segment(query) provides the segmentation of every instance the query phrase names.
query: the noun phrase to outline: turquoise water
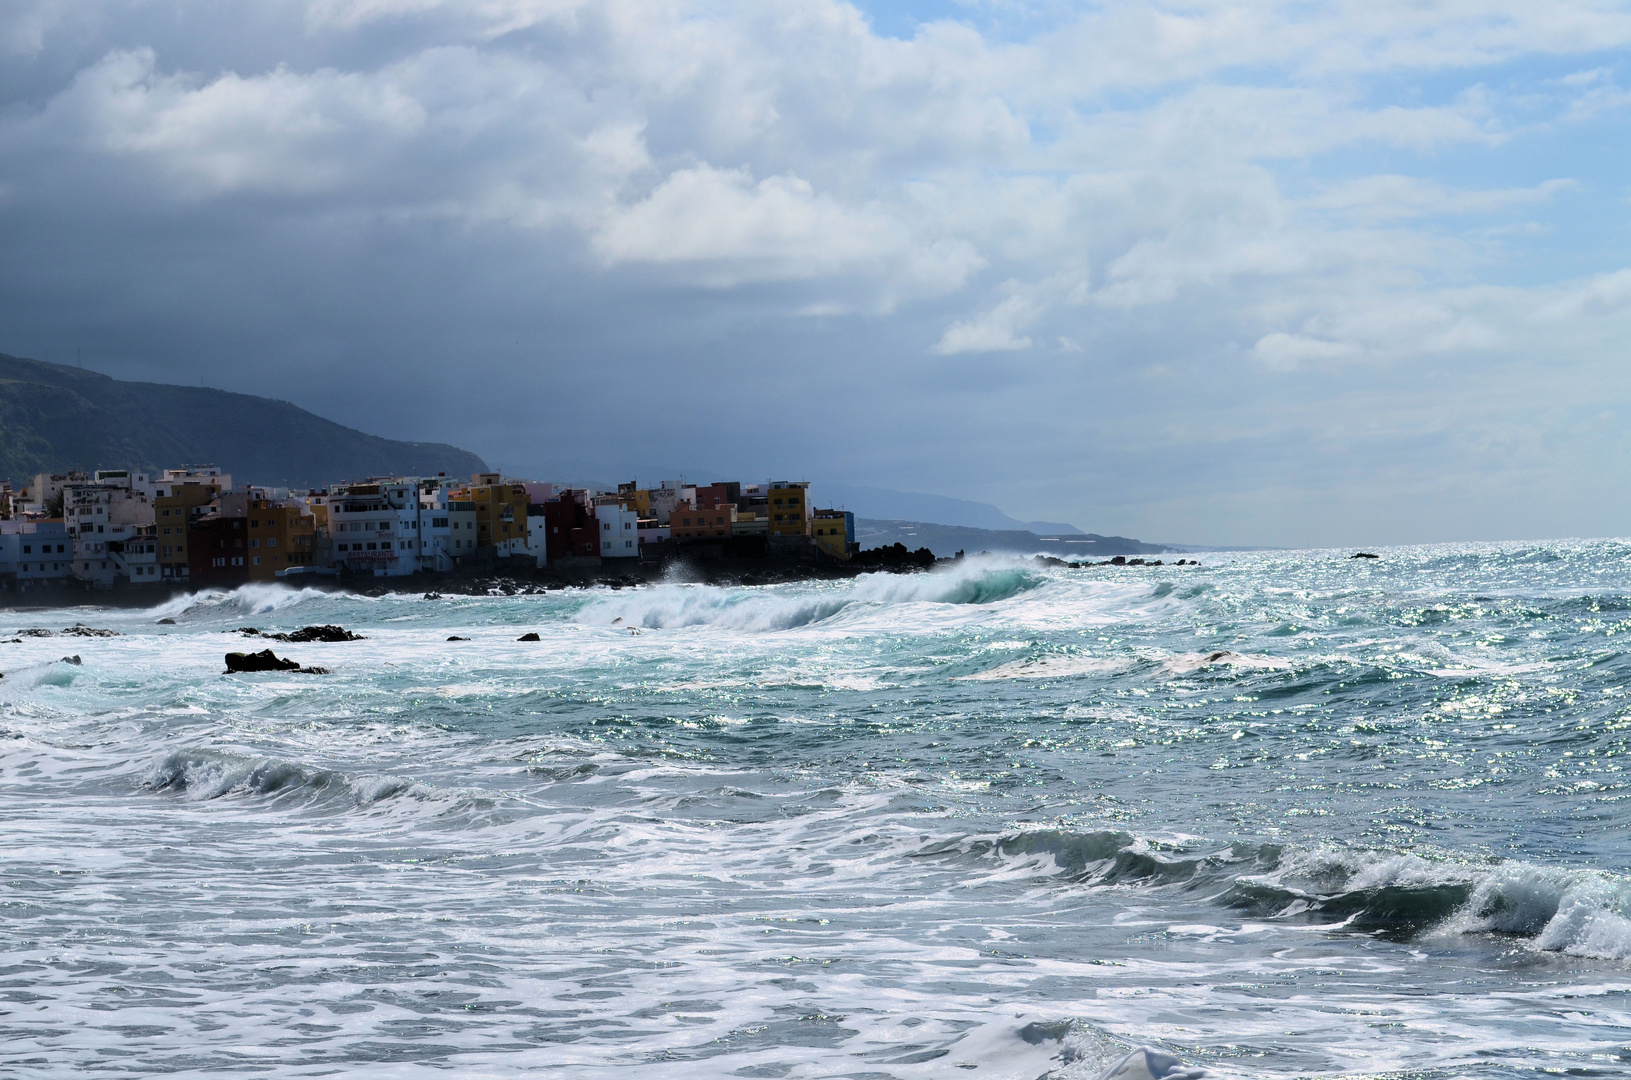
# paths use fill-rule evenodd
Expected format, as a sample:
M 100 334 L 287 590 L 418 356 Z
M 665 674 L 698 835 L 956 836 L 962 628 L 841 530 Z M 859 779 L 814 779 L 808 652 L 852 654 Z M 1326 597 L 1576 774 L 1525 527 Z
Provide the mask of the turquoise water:
M 118 638 L 29 638 L 0 646 L 0 1072 L 7 1075 L 602 1076 L 633 1067 L 641 1077 L 1093 1077 L 1130 1045 L 1152 1044 L 1229 1077 L 1497 1077 L 1631 1074 L 1631 863 L 1624 769 L 1631 719 L 1631 544 L 1607 541 L 1395 549 L 1373 563 L 1323 551 L 1206 557 L 1206 567 L 1055 569 L 1012 560 L 970 560 L 930 574 L 751 589 L 683 585 L 486 598 L 363 597 L 259 587 L 174 601 L 160 609 L 0 613 L 0 630 L 85 624 L 122 631 Z M 221 675 L 223 652 L 265 645 L 230 632 L 339 622 L 367 640 L 272 647 L 332 675 Z

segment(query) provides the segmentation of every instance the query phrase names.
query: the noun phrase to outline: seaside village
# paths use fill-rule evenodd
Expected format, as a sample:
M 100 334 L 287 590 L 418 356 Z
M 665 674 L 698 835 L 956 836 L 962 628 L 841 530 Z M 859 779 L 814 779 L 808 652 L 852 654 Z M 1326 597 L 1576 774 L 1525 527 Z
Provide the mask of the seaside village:
M 616 491 L 595 492 L 480 473 L 464 479 L 412 477 L 374 478 L 307 491 L 235 485 L 215 466 L 189 466 L 151 474 L 119 470 L 39 475 L 22 491 L 0 481 L 0 591 L 77 584 L 95 589 L 149 583 L 203 588 L 316 577 L 398 577 L 422 573 L 518 571 L 549 567 L 602 567 L 620 560 L 770 555 L 847 560 L 856 552 L 854 517 L 847 511 L 813 508 L 807 482 L 619 485 Z

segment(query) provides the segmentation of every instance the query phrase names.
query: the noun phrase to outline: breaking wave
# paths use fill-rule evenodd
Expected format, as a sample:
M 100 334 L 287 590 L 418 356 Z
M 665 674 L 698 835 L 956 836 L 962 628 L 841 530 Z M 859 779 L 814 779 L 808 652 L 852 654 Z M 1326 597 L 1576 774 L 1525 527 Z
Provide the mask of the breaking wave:
M 1614 961 L 1631 958 L 1631 882 L 1598 871 L 1551 868 L 1514 860 L 1485 864 L 1381 852 L 1239 843 L 1212 847 L 1153 841 L 1120 831 L 1029 830 L 996 837 L 973 837 L 934 843 L 914 853 L 918 857 L 956 856 L 998 860 L 1012 869 L 1061 877 L 1086 886 L 1167 887 L 1200 894 L 1221 905 L 1257 919 L 1282 919 L 1321 923 L 1398 941 L 1439 934 L 1499 934 L 1527 940 L 1537 950 Z
M 809 592 L 800 587 L 747 588 L 668 584 L 598 595 L 574 616 L 576 623 L 665 629 L 704 625 L 748 631 L 786 630 L 817 623 L 852 608 L 910 604 L 979 605 L 1000 602 L 1042 585 L 1048 579 L 1032 570 L 980 560 L 967 560 L 948 570 L 906 575 L 883 573 L 865 574 L 844 585 Z
M 355 595 L 307 587 L 296 588 L 277 584 L 248 584 L 230 590 L 208 589 L 175 597 L 151 610 L 151 615 L 189 621 L 231 616 L 260 615 L 293 607 L 310 601 L 340 598 L 356 599 Z
M 231 795 L 293 797 L 309 801 L 337 800 L 345 806 L 366 807 L 403 794 L 428 794 L 429 788 L 405 778 L 390 776 L 353 777 L 334 770 L 314 768 L 291 761 L 207 750 L 174 751 L 148 772 L 141 783 L 148 791 L 177 793 L 192 801 L 207 801 Z

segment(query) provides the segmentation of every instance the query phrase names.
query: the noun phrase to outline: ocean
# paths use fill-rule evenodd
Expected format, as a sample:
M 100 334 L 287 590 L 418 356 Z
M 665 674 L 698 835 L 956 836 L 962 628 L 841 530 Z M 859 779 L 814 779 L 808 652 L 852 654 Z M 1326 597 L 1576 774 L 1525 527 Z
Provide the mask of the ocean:
M 1094 1078 L 1134 1047 L 1149 1046 L 1227 1078 L 1631 1076 L 1631 542 L 1571 541 L 1382 549 L 1374 562 L 1327 551 L 1201 555 L 1204 566 L 1066 569 L 982 556 L 922 574 L 764 587 L 659 586 L 484 597 L 364 596 L 263 586 L 178 598 L 156 609 L 0 610 L 1 630 L 52 629 L 0 645 L 0 1074 L 11 1077 L 124 1076 Z M 331 673 L 223 675 L 223 653 L 267 647 Z M 238 635 L 340 623 L 366 640 L 288 645 Z M 62 637 L 76 623 L 118 631 L 117 637 Z

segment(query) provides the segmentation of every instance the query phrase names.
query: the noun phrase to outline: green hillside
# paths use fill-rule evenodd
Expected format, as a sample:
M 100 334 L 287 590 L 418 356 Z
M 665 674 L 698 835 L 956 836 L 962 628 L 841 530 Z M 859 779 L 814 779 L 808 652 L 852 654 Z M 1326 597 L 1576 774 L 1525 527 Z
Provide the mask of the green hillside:
M 189 464 L 215 463 L 240 483 L 301 487 L 348 479 L 391 474 L 468 476 L 487 467 L 477 455 L 446 444 L 394 441 L 360 432 L 314 415 L 287 402 L 207 388 L 120 381 L 98 373 L 0 354 L 0 477 L 21 485 L 38 472 L 122 468 L 152 470 Z

